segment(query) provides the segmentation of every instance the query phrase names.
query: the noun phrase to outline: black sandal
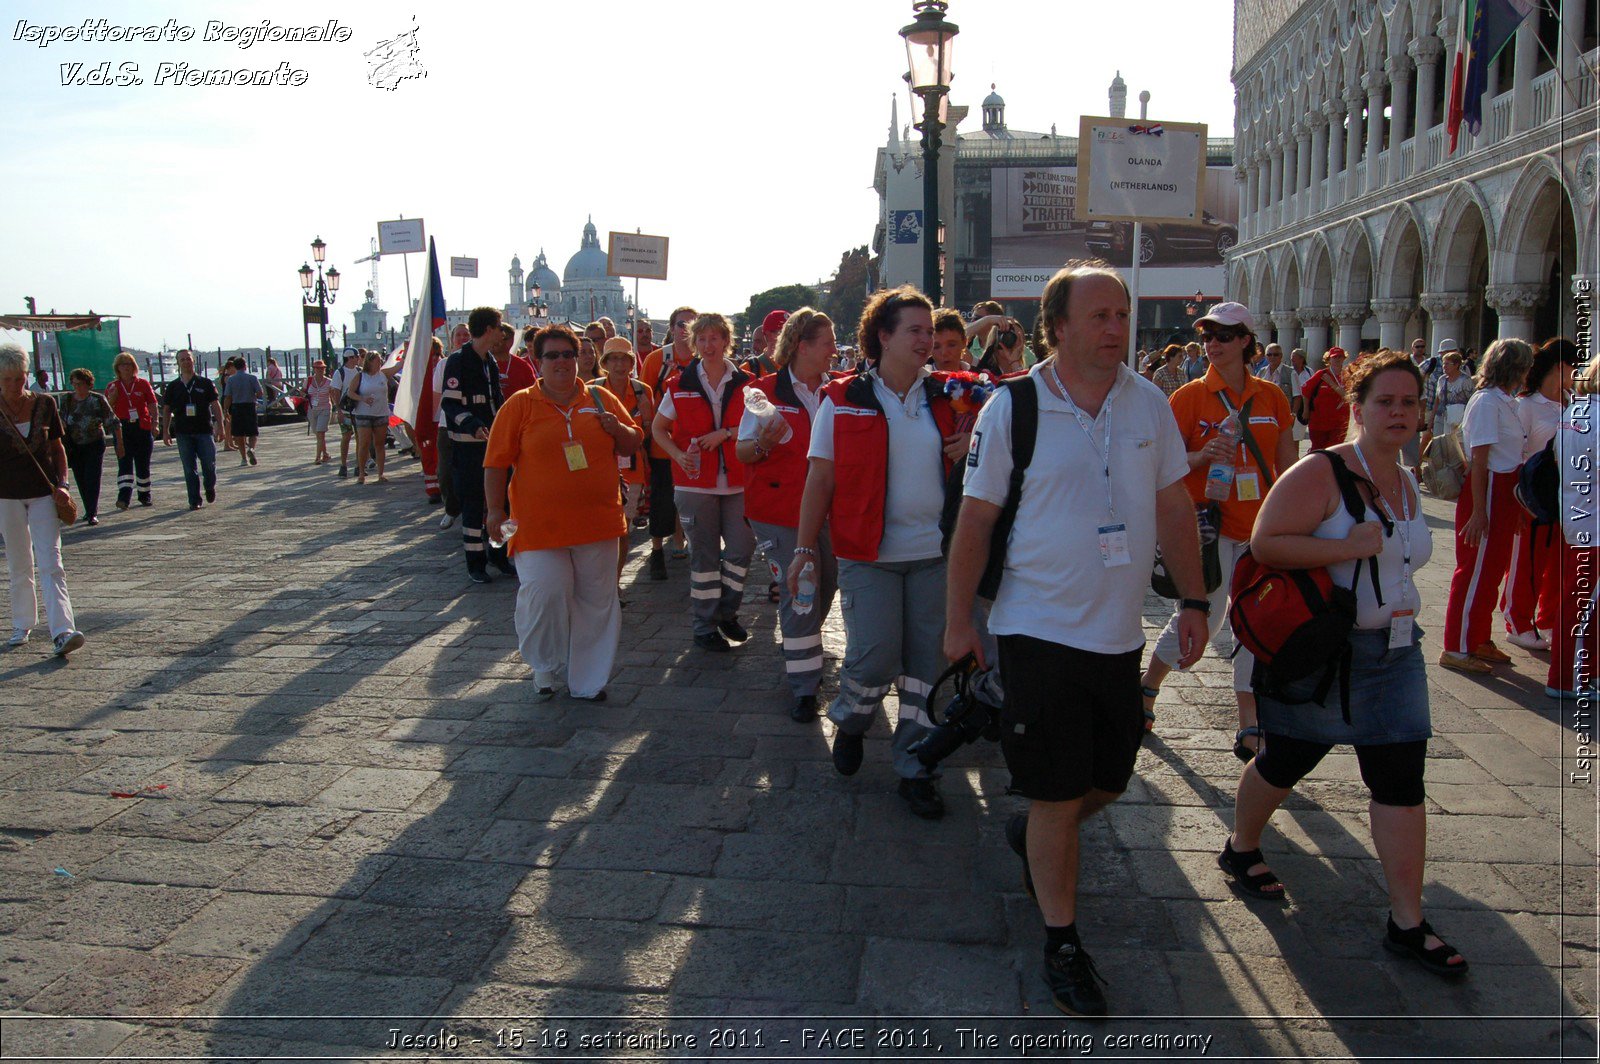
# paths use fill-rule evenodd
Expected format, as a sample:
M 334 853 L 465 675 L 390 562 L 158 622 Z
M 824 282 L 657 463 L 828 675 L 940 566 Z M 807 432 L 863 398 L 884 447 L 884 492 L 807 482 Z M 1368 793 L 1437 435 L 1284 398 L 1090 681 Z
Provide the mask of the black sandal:
M 1233 754 L 1242 762 L 1247 764 L 1254 759 L 1259 751 L 1260 742 L 1264 737 L 1264 731 L 1258 726 L 1252 725 L 1240 729 L 1236 732 L 1235 743 L 1232 750 Z M 1253 751 L 1244 745 L 1244 739 L 1254 737 L 1258 739 L 1258 751 Z
M 1437 935 L 1425 919 L 1416 927 L 1406 930 L 1399 929 L 1390 914 L 1387 923 L 1387 934 L 1383 942 L 1384 948 L 1395 954 L 1412 957 L 1426 969 L 1443 977 L 1456 977 L 1466 973 L 1469 963 L 1452 947 L 1442 941 L 1440 946 L 1430 949 L 1424 947 L 1427 935 Z M 1459 963 L 1451 963 L 1451 958 L 1460 958 Z
M 1156 716 L 1153 706 L 1153 700 L 1159 697 L 1159 688 L 1153 688 L 1146 686 L 1141 686 L 1141 693 L 1144 699 L 1152 701 L 1143 708 L 1144 724 L 1144 731 L 1149 732 L 1153 731 L 1156 720 Z
M 1224 851 L 1216 857 L 1219 868 L 1232 878 L 1237 889 L 1250 896 L 1261 900 L 1282 901 L 1287 897 L 1282 884 L 1270 870 L 1252 875 L 1247 872 L 1250 867 L 1265 863 L 1260 849 L 1244 852 L 1235 851 L 1231 846 L 1231 837 L 1226 841 Z M 1266 889 L 1275 886 L 1276 890 Z

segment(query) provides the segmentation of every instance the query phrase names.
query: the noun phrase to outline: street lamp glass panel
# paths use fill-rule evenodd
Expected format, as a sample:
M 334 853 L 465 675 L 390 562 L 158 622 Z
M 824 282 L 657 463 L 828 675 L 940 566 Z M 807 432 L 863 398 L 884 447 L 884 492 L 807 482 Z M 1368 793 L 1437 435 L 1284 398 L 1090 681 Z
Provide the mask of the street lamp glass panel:
M 959 28 L 943 19 L 945 4 L 941 2 L 924 2 L 916 5 L 917 21 L 899 31 L 906 43 L 912 89 L 949 88 L 952 76 L 953 42 Z
M 323 262 L 325 257 L 325 251 L 326 245 L 319 237 L 315 238 L 311 245 L 314 259 L 319 264 Z
M 336 268 L 330 268 L 327 273 L 328 286 L 330 291 L 337 292 L 339 289 L 340 279 L 340 275 Z
M 542 296 L 542 287 L 536 283 L 533 287 L 532 292 L 533 297 L 536 301 Z
M 308 291 L 310 290 L 314 276 L 314 272 L 308 263 L 303 265 L 298 272 L 302 288 Z

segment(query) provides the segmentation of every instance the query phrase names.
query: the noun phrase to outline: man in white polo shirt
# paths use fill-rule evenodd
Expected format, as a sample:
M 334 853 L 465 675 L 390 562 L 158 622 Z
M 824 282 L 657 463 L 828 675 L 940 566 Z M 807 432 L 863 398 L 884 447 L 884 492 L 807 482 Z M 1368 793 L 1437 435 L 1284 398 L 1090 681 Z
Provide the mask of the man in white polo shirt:
M 1140 619 L 1157 545 L 1184 597 L 1179 618 L 1180 661 L 1185 668 L 1199 658 L 1207 638 L 1205 596 L 1194 510 L 1182 481 L 1189 468 L 1182 439 L 1163 391 L 1125 367 L 1131 301 L 1119 274 L 1100 266 L 1079 264 L 1062 269 L 1046 284 L 1041 303 L 1042 330 L 1055 357 L 1033 367 L 1025 383 L 1037 392 L 1037 437 L 1008 546 L 1005 571 L 988 624 L 999 641 L 999 664 L 1007 701 L 1002 717 L 1002 746 L 1015 791 L 1031 799 L 1029 815 L 1007 827 L 1047 926 L 1045 978 L 1057 1007 L 1074 1015 L 1104 1015 L 1107 1005 L 1075 927 L 1079 824 L 1126 790 L 1143 733 L 1140 668 L 1145 639 Z M 1012 472 L 1010 390 L 995 393 L 979 414 L 969 454 L 963 503 L 950 551 L 945 648 L 951 660 L 983 652 L 972 621 L 974 597 Z

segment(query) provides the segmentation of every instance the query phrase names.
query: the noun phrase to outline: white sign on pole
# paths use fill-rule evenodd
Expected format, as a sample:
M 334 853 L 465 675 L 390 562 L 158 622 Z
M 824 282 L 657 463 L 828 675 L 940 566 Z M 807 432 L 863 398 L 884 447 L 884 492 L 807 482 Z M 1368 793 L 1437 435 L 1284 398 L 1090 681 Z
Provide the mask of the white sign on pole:
M 450 275 L 454 277 L 471 278 L 478 278 L 478 262 L 476 258 L 452 256 L 450 260 Z
M 1206 156 L 1207 125 L 1195 123 L 1160 123 L 1084 116 L 1080 120 L 1076 217 L 1082 220 L 1111 220 L 1153 222 L 1199 223 L 1203 212 L 1202 194 Z
M 988 293 L 991 298 L 1002 300 L 1040 300 L 1045 286 L 1058 268 L 992 268 Z
M 607 261 L 607 273 L 612 276 L 628 276 L 647 279 L 667 280 L 669 237 L 634 233 L 621 233 L 613 231 L 609 233 Z
M 403 254 L 415 252 L 425 252 L 427 248 L 422 218 L 378 222 L 379 248 L 380 254 Z

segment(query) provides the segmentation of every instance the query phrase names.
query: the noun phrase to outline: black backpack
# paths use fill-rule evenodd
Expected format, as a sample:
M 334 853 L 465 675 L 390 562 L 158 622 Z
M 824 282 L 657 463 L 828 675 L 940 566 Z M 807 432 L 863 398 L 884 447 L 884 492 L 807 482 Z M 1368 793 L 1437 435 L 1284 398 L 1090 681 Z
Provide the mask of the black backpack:
M 1543 449 L 1529 457 L 1519 469 L 1514 492 L 1518 501 L 1531 518 L 1534 525 L 1556 525 L 1559 521 L 1559 471 L 1552 438 Z
M 978 586 L 978 596 L 993 601 L 1003 576 L 1006 550 L 1019 505 L 1023 481 L 1034 452 L 1038 423 L 1038 401 L 1037 386 L 1031 376 L 1022 376 L 1003 382 L 1011 396 L 1011 447 L 1012 467 L 1005 501 L 993 530 L 986 565 Z M 947 558 L 963 496 L 966 461 L 954 463 L 946 482 L 940 524 L 942 551 Z

